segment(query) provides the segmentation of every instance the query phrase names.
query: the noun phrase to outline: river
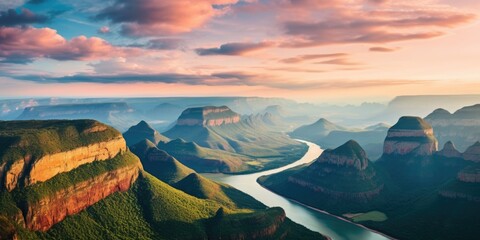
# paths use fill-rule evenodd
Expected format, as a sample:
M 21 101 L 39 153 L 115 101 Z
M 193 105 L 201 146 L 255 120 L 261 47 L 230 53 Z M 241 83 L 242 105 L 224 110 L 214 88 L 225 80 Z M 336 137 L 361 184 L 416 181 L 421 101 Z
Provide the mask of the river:
M 323 150 L 317 145 L 311 142 L 301 141 L 307 144 L 309 148 L 306 154 L 299 160 L 291 164 L 275 169 L 251 174 L 239 175 L 217 174 L 201 174 L 207 177 L 218 182 L 226 183 L 250 195 L 270 207 L 278 206 L 283 208 L 289 218 L 298 223 L 305 226 L 311 230 L 319 232 L 328 236 L 335 240 L 384 240 L 389 238 L 360 226 L 320 211 L 313 209 L 301 204 L 278 195 L 264 188 L 256 182 L 257 178 L 264 175 L 268 175 L 280 172 L 287 169 L 316 160 Z

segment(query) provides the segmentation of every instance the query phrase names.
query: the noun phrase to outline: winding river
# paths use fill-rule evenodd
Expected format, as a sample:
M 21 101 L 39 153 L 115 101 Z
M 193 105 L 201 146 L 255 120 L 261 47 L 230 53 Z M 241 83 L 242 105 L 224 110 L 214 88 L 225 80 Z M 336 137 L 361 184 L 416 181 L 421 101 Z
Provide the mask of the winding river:
M 205 176 L 216 181 L 228 184 L 252 196 L 266 205 L 270 207 L 279 206 L 285 210 L 288 217 L 294 221 L 305 226 L 310 229 L 319 232 L 328 236 L 335 240 L 384 240 L 389 238 L 377 233 L 363 227 L 341 219 L 330 214 L 313 209 L 301 204 L 278 195 L 262 187 L 256 181 L 260 176 L 273 174 L 290 168 L 316 160 L 323 150 L 317 145 L 311 142 L 301 141 L 307 144 L 309 148 L 306 154 L 299 160 L 293 163 L 283 167 L 271 170 L 251 174 L 239 175 L 217 174 L 202 174 Z

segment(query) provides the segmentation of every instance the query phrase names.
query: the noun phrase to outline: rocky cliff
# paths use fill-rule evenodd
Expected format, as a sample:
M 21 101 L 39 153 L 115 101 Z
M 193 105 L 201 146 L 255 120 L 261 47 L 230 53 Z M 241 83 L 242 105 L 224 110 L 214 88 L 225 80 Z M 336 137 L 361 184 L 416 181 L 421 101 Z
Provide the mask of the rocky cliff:
M 183 111 L 177 121 L 176 125 L 181 126 L 217 126 L 229 124 L 237 123 L 241 121 L 240 115 L 234 112 L 229 108 L 225 106 L 218 107 L 208 106 L 209 107 L 190 108 Z
M 476 202 L 480 202 L 480 167 L 478 164 L 474 164 L 467 167 L 461 171 L 457 174 L 457 178 L 439 191 L 439 195 L 446 198 L 457 199 L 464 199 L 470 201 Z
M 128 190 L 138 177 L 141 164 L 133 164 L 115 169 L 93 176 L 90 178 L 46 195 L 36 201 L 28 202 L 22 207 L 24 212 L 26 227 L 32 230 L 46 231 L 55 224 L 61 221 L 66 217 L 77 213 L 94 204 L 112 194 L 116 192 Z
M 397 123 L 389 129 L 387 136 L 384 142 L 384 155 L 390 155 L 403 156 L 407 155 L 420 156 L 429 156 L 438 150 L 438 143 L 434 135 L 432 126 L 419 117 L 401 117 Z
M 2 182 L 0 189 L 0 210 L 7 212 L 16 209 L 22 212 L 22 216 L 8 216 L 31 230 L 46 231 L 69 215 L 75 214 L 118 191 L 126 191 L 136 180 L 142 167 L 138 158 L 127 150 L 126 142 L 118 131 L 108 126 L 92 120 L 52 120 L 48 121 L 22 121 L 0 122 L 0 175 Z M 8 203 L 9 196 L 15 196 L 13 202 Z
M 101 161 L 109 159 L 126 151 L 125 139 L 115 130 L 97 122 L 91 121 L 89 126 L 84 129 L 80 132 L 68 127 L 57 130 L 67 132 L 65 133 L 60 133 L 55 130 L 43 130 L 35 132 L 34 128 L 30 134 L 28 129 L 16 129 L 26 131 L 16 134 L 9 130 L 5 130 L 0 133 L 0 138 L 5 139 L 16 139 L 10 142 L 10 146 L 5 146 L 3 157 L 3 171 L 0 171 L 0 179 L 4 179 L 3 185 L 9 192 L 18 186 L 28 186 L 40 182 L 44 182 L 61 173 L 70 171 L 82 165 L 96 161 Z M 34 146 L 34 144 L 42 144 L 42 141 L 49 141 L 49 139 L 45 139 L 49 134 L 56 135 L 62 141 L 61 137 L 73 137 L 80 135 L 84 139 L 83 143 L 73 143 L 69 146 L 57 145 L 45 146 L 46 149 L 42 149 L 42 146 Z M 94 136 L 103 133 L 107 136 L 105 140 L 97 141 Z M 72 126 L 76 123 L 72 121 Z M 69 139 L 69 141 L 74 141 L 74 139 Z M 15 155 L 20 157 L 15 159 Z M 67 141 L 66 144 L 70 145 Z

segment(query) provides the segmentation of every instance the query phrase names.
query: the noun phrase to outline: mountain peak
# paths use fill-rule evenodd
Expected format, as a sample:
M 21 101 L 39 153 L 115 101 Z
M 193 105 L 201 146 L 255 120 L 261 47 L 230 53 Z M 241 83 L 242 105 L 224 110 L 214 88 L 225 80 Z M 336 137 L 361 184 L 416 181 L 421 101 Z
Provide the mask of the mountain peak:
M 363 149 L 355 140 L 350 140 L 333 150 L 331 149 L 324 151 L 317 161 L 322 162 L 326 162 L 332 164 L 349 166 L 357 168 L 359 170 L 365 170 L 368 166 L 368 158 L 365 151 Z
M 148 139 L 156 145 L 160 142 L 167 142 L 171 140 L 162 135 L 153 128 L 146 122 L 142 120 L 136 125 L 129 128 L 123 135 L 126 141 L 128 146 L 130 146 L 134 145 L 139 142 L 145 140 L 143 139 Z
M 452 114 L 448 111 L 442 108 L 439 108 L 435 110 L 426 117 L 426 119 L 435 118 L 441 118 L 450 117 L 451 115 Z
M 437 153 L 437 155 L 448 158 L 459 158 L 462 156 L 461 154 L 456 148 L 453 142 L 451 141 L 449 141 L 445 143 L 443 149 Z
M 399 119 L 399 120 L 395 125 L 390 128 L 390 129 L 401 130 L 421 130 L 432 129 L 431 125 L 421 118 L 420 117 L 412 116 L 404 116 Z

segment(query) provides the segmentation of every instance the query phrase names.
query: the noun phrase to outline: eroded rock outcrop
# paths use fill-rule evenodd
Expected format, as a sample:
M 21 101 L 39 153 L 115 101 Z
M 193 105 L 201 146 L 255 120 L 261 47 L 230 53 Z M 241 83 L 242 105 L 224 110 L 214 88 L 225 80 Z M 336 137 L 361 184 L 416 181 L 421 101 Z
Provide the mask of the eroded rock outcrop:
M 125 141 L 121 135 L 118 136 L 108 141 L 97 142 L 70 150 L 51 154 L 47 154 L 36 158 L 32 157 L 32 154 L 27 154 L 22 158 L 12 163 L 6 172 L 5 176 L 4 185 L 9 192 L 20 185 L 27 186 L 40 182 L 46 181 L 61 173 L 70 171 L 82 165 L 96 161 L 101 161 L 110 159 L 121 153 L 126 151 L 126 146 Z M 24 183 L 20 183 L 21 179 L 25 179 Z
M 191 108 L 184 110 L 178 119 L 176 124 L 179 126 L 218 126 L 228 124 L 238 123 L 241 120 L 240 115 L 234 112 L 229 108 L 225 106 L 217 107 L 210 106 L 208 107 Z
M 116 192 L 128 190 L 138 177 L 139 173 L 140 165 L 137 164 L 124 167 L 95 176 L 88 180 L 77 183 L 67 188 L 62 189 L 41 199 L 37 202 L 27 204 L 26 208 L 24 209 L 25 221 L 27 227 L 32 230 L 36 230 L 45 231 L 51 228 L 55 224 L 61 221 L 66 217 L 77 213 Z
M 0 190 L 0 212 L 8 214 L 8 218 L 31 230 L 46 231 L 69 215 L 75 214 L 105 198 L 115 192 L 128 190 L 138 177 L 142 167 L 139 159 L 128 150 L 125 141 L 120 133 L 111 127 L 92 120 L 50 120 L 48 121 L 22 121 L 0 122 L 0 155 L 0 177 L 1 181 Z
M 389 129 L 387 136 L 384 143 L 384 155 L 394 155 L 403 156 L 407 155 L 420 156 L 429 156 L 438 150 L 438 143 L 434 135 L 432 127 L 424 120 L 418 117 L 401 117 L 397 123 Z

